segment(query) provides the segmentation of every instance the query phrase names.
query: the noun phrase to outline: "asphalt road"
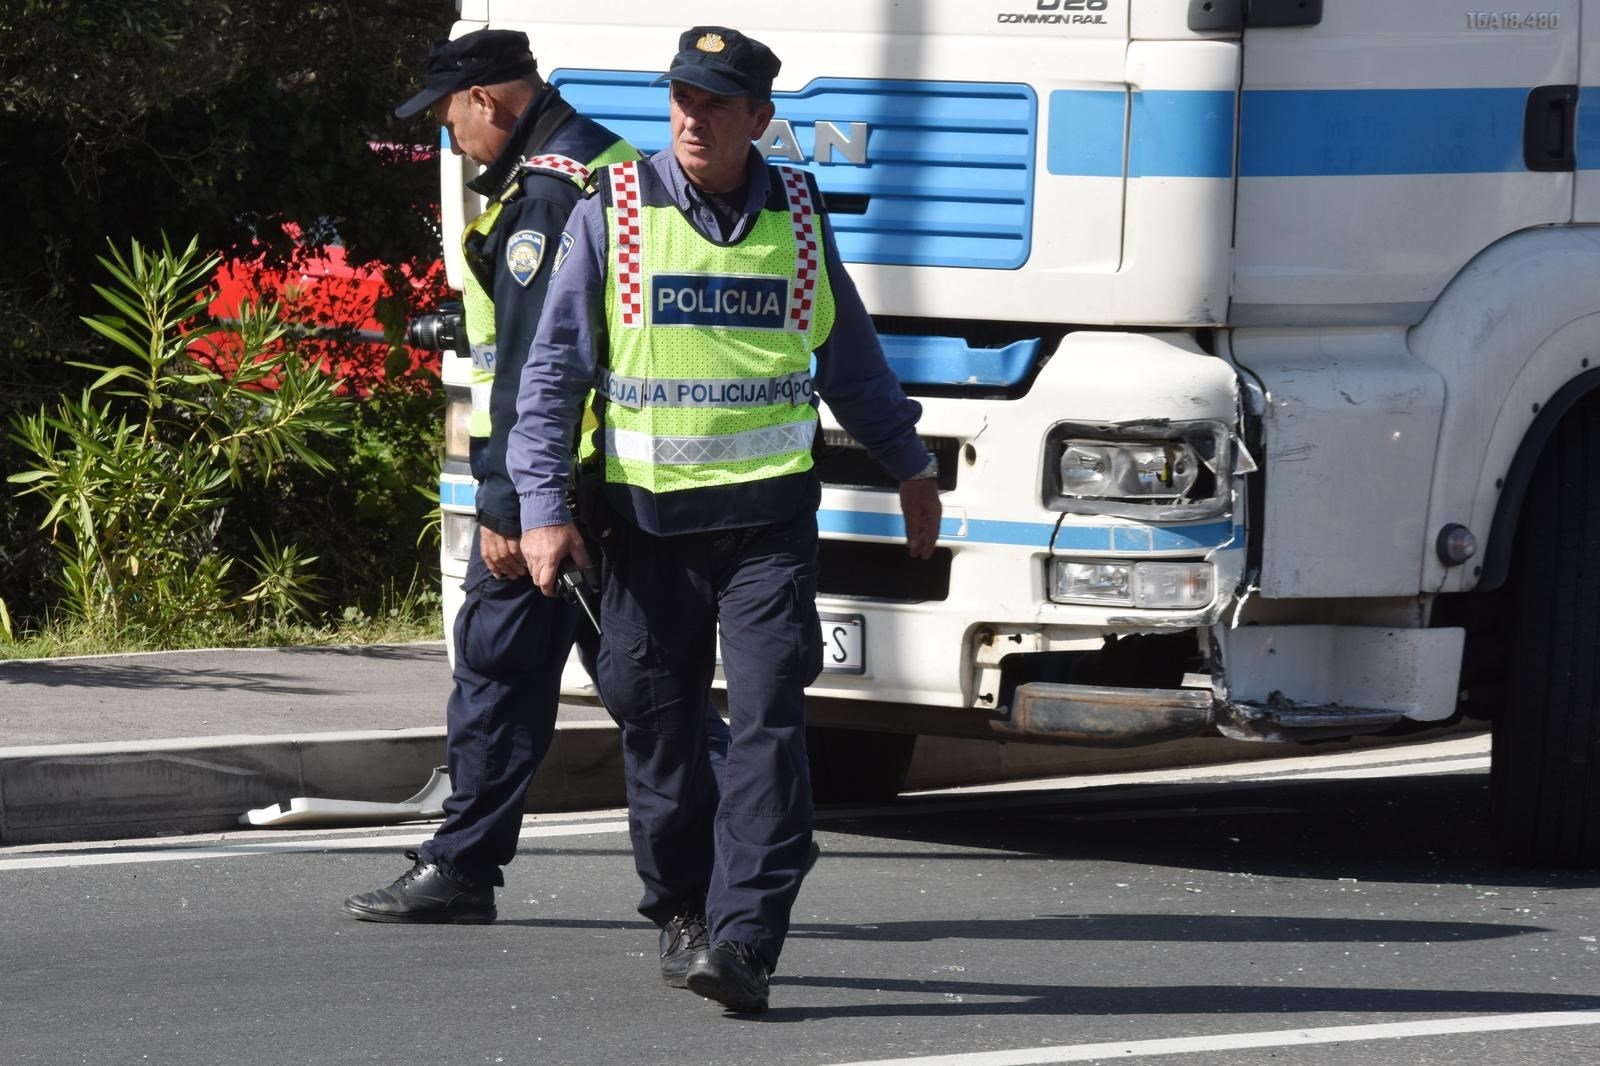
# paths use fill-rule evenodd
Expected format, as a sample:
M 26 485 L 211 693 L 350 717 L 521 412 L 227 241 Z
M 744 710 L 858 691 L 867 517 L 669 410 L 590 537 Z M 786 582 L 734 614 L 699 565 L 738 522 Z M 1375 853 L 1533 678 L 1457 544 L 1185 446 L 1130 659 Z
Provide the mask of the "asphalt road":
M 1439 751 L 1340 756 L 1340 769 L 1294 764 L 1157 775 L 1113 786 L 993 789 L 821 816 L 822 859 L 803 889 L 767 1015 L 741 1018 L 658 981 L 654 932 L 631 910 L 637 896 L 620 812 L 530 819 L 493 927 L 385 927 L 346 919 L 339 899 L 394 877 L 417 830 L 293 837 L 263 834 L 0 852 L 0 1063 L 164 1064 L 529 1063 L 844 1064 L 913 1060 L 920 1066 L 1147 1061 L 1195 1066 L 1594 1064 L 1600 1057 L 1600 875 L 1503 868 L 1485 854 L 1487 760 L 1455 743 Z

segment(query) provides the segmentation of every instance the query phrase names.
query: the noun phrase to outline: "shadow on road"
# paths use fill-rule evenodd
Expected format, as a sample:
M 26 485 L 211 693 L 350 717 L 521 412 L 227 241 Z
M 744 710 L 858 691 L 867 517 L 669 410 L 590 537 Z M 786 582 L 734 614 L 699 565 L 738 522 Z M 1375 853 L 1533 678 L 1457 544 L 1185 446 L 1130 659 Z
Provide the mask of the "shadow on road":
M 907 813 L 863 817 L 818 815 L 822 828 L 854 836 L 998 851 L 1050 859 L 1090 859 L 1258 876 L 1438 884 L 1514 886 L 1560 889 L 1600 887 L 1600 872 L 1551 870 L 1506 866 L 1494 856 L 1489 821 L 1488 772 L 1463 773 L 1359 779 L 1232 782 L 1196 788 L 1193 784 L 1030 793 L 985 805 L 972 797 L 902 801 Z
M 1078 915 L 1050 915 L 1014 920 L 876 922 L 871 925 L 810 925 L 798 923 L 791 927 L 790 936 L 832 940 L 915 942 L 956 939 L 1084 942 L 1088 941 L 1250 943 L 1442 943 L 1494 939 L 1550 931 L 1540 926 L 1465 922 L 1222 915 L 1129 914 L 1086 914 Z
M 1445 943 L 1496 939 L 1551 931 L 1541 926 L 1459 922 L 1222 915 L 1088 914 L 1080 915 L 1050 915 L 1024 919 L 964 919 L 957 921 L 923 921 L 819 924 L 795 923 L 790 928 L 790 937 L 834 941 L 885 942 L 929 942 L 948 939 L 969 940 L 1088 942 L 1103 941 L 1197 943 Z M 615 930 L 634 929 L 655 930 L 649 922 L 588 919 L 501 919 L 500 925 L 558 929 Z

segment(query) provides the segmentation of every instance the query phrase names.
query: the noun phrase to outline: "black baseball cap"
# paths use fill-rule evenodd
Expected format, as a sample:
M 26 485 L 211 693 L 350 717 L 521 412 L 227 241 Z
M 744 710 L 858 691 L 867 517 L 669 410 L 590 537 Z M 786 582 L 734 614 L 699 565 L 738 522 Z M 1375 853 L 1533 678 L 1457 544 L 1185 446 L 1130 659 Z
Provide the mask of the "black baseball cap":
M 406 118 L 425 110 L 447 95 L 473 86 L 498 84 L 519 79 L 535 72 L 537 67 L 531 52 L 527 35 L 520 31 L 483 29 L 473 31 L 457 39 L 436 41 L 431 47 L 425 66 L 424 88 L 395 109 L 396 117 Z
M 680 81 L 722 96 L 748 95 L 762 99 L 770 97 L 773 80 L 780 70 L 781 62 L 767 46 L 733 29 L 717 26 L 698 26 L 685 31 L 679 38 L 679 50 L 669 71 L 655 82 Z

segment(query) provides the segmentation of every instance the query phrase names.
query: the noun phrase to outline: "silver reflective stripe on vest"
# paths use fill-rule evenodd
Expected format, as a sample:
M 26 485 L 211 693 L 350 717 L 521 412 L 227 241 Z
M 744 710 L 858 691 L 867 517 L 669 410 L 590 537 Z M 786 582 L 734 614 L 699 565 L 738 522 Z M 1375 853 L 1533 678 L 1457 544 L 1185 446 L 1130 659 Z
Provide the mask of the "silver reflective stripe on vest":
M 668 408 L 716 408 L 739 409 L 784 404 L 793 406 L 810 402 L 813 395 L 812 379 L 809 369 L 767 378 L 678 379 L 622 377 L 602 367 L 597 388 L 611 402 L 634 410 L 647 407 Z
M 734 462 L 810 450 L 817 423 L 809 420 L 759 429 L 737 434 L 709 437 L 663 437 L 608 427 L 605 432 L 607 453 L 612 457 L 657 465 L 684 465 Z
M 475 438 L 487 438 L 492 435 L 491 403 L 497 348 L 494 341 L 484 343 L 473 343 L 470 348 L 471 364 L 469 379 L 471 404 L 468 429 L 469 435 Z

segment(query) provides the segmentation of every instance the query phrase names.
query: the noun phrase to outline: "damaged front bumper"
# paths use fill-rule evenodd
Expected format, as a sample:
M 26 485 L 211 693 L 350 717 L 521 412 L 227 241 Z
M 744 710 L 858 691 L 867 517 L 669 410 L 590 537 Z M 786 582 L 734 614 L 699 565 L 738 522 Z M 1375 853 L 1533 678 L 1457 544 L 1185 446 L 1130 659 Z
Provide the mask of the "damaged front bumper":
M 1105 747 L 1128 747 L 1206 735 L 1261 741 L 1307 740 L 1375 733 L 1402 721 L 1442 721 L 1454 714 L 1463 636 L 1462 629 L 1398 629 L 1391 626 L 1215 626 L 1212 675 L 1195 675 L 1181 688 L 1142 688 L 1036 682 L 1017 684 L 1008 702 L 988 716 L 990 730 L 1001 737 Z

